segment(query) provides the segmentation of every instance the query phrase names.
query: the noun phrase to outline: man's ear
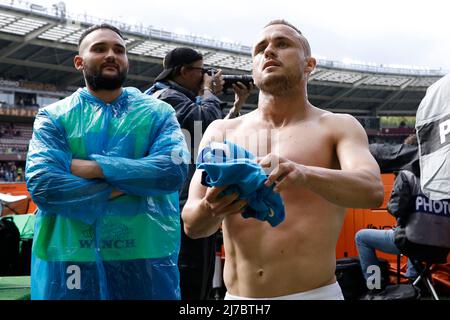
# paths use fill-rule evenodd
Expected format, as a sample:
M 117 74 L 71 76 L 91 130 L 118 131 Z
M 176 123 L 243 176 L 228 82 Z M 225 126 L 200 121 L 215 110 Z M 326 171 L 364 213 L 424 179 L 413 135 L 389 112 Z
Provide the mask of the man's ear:
M 180 66 L 178 67 L 179 69 L 178 74 L 183 77 L 187 74 L 188 70 L 188 68 L 184 66 Z
M 315 69 L 316 65 L 316 59 L 312 57 L 308 57 L 307 59 L 306 57 L 306 62 L 305 71 L 307 74 L 311 74 L 311 72 Z
M 79 71 L 83 71 L 84 67 L 84 63 L 83 59 L 80 55 L 76 55 L 74 58 L 74 64 L 75 68 Z

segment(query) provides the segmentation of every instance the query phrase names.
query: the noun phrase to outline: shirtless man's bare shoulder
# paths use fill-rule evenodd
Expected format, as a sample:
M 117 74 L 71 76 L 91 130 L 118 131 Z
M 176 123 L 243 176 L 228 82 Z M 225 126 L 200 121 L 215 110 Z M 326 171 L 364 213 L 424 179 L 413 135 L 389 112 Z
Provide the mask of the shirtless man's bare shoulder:
M 332 113 L 315 107 L 308 101 L 306 92 L 308 76 L 315 67 L 315 59 L 311 57 L 308 43 L 298 30 L 282 21 L 267 25 L 253 49 L 253 79 L 260 90 L 257 110 L 232 120 L 220 120 L 213 123 L 206 132 L 201 143 L 201 148 L 211 141 L 227 140 L 240 145 L 259 157 L 259 164 L 270 171 L 265 186 L 274 185 L 274 191 L 279 193 L 284 201 L 286 216 L 285 221 L 274 228 L 268 224 L 255 219 L 244 219 L 241 215 L 247 203 L 236 194 L 220 197 L 220 192 L 227 186 L 208 188 L 201 185 L 201 172 L 197 171 L 191 182 L 188 201 L 183 209 L 182 216 L 186 233 L 193 238 L 206 236 L 223 227 L 226 260 L 224 278 L 228 292 L 233 295 L 256 298 L 281 296 L 305 292 L 335 284 L 335 247 L 343 222 L 346 207 L 376 207 L 382 202 L 384 193 L 377 164 L 369 152 L 367 137 L 364 130 L 355 118 L 349 115 Z

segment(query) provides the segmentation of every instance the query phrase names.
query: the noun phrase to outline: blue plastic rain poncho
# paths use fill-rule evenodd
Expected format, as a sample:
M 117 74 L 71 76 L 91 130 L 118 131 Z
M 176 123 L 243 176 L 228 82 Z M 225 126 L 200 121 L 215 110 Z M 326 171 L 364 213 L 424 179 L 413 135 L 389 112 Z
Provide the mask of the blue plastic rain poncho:
M 248 204 L 242 216 L 245 218 L 253 217 L 262 221 L 268 221 L 271 226 L 275 226 L 282 222 L 285 217 L 285 208 L 281 196 L 273 191 L 273 187 L 266 187 L 263 183 L 267 180 L 267 176 L 263 169 L 256 161 L 254 156 L 250 152 L 231 142 L 226 141 L 223 143 L 212 142 L 200 151 L 197 161 L 197 168 L 205 171 L 202 177 L 202 184 L 209 186 L 230 186 L 222 192 L 227 195 L 236 192 L 239 194 L 239 198 L 247 200 Z
M 33 246 L 31 280 L 31 299 L 180 299 L 177 262 L 180 234 L 178 191 L 186 178 L 189 154 L 172 106 L 141 93 L 135 88 L 124 88 L 122 94 L 114 102 L 107 104 L 93 96 L 85 89 L 80 89 L 69 97 L 40 110 L 35 120 L 33 137 L 30 143 L 26 167 L 26 179 L 29 192 L 39 209 L 37 213 Z M 84 179 L 71 174 L 70 166 L 72 159 L 96 160 L 102 169 L 105 179 Z M 109 200 L 113 188 L 123 191 L 125 195 Z

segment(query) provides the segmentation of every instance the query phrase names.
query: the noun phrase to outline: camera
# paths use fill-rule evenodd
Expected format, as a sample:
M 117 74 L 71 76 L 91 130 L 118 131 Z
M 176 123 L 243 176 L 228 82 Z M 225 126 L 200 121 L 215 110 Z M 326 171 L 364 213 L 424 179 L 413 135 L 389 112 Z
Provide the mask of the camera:
M 223 75 L 224 84 L 223 86 L 223 90 L 225 93 L 227 89 L 232 88 L 232 84 L 234 84 L 238 82 L 240 82 L 246 86 L 248 88 L 250 88 L 250 83 L 253 83 L 253 79 L 251 75 Z
M 243 83 L 248 89 L 250 87 L 250 83 L 253 83 L 253 79 L 251 75 L 223 75 L 224 84 L 223 87 L 223 92 L 225 92 L 230 88 L 232 88 L 232 84 L 239 82 Z M 203 73 L 205 73 L 209 75 L 209 76 L 213 76 L 219 71 L 216 69 L 211 67 L 209 68 L 205 68 L 203 69 Z
M 204 75 L 205 73 L 209 76 L 211 77 L 215 75 L 218 71 L 216 68 L 203 68 L 202 71 Z
M 208 74 L 209 76 L 213 76 L 219 71 L 216 69 L 211 67 L 207 68 L 205 66 L 202 70 L 203 74 Z

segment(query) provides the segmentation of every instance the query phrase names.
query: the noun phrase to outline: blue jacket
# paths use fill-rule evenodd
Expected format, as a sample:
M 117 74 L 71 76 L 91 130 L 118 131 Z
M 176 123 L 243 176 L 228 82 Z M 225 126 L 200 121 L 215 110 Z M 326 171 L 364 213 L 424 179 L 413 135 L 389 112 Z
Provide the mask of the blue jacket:
M 92 95 L 85 89 L 80 89 L 69 97 L 40 110 L 36 118 L 26 163 L 26 179 L 28 190 L 38 207 L 32 253 L 31 292 L 32 299 L 180 299 L 179 277 L 177 265 L 180 237 L 179 209 L 177 192 L 184 182 L 187 174 L 188 151 L 172 107 L 133 88 L 124 88 L 123 93 L 112 103 L 107 104 Z M 70 168 L 72 159 L 93 159 L 101 166 L 105 179 L 84 179 L 71 174 Z M 126 194 L 113 199 L 109 199 L 112 189 L 120 190 Z

